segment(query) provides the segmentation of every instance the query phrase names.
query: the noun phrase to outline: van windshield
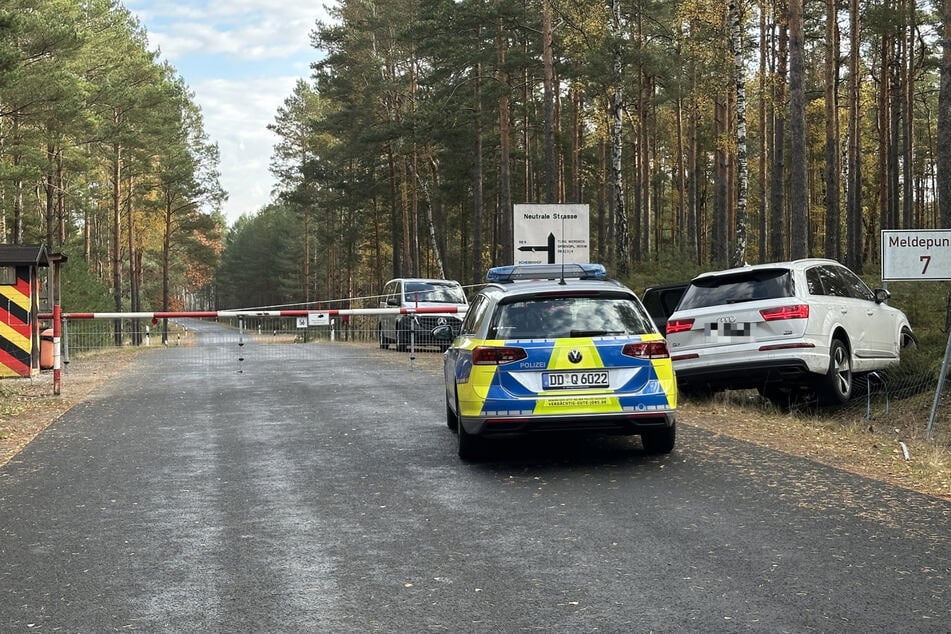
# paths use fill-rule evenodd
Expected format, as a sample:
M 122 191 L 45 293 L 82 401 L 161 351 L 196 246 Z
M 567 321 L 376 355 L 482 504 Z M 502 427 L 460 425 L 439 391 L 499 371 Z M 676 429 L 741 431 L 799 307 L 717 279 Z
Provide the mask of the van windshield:
M 404 301 L 412 303 L 417 302 L 453 304 L 463 304 L 467 303 L 464 291 L 460 285 L 451 283 L 429 282 L 406 282 L 404 290 Z

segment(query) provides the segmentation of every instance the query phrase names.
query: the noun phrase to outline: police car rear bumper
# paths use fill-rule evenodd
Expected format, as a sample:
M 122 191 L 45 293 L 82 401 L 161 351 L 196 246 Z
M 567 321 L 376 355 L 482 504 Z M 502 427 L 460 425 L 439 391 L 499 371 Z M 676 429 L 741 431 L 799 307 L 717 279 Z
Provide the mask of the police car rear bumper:
M 641 413 L 622 413 L 548 416 L 542 415 L 519 417 L 460 418 L 460 423 L 468 434 L 489 437 L 517 436 L 535 433 L 567 433 L 571 432 L 631 435 L 668 428 L 675 424 L 676 418 L 674 411 L 654 411 Z

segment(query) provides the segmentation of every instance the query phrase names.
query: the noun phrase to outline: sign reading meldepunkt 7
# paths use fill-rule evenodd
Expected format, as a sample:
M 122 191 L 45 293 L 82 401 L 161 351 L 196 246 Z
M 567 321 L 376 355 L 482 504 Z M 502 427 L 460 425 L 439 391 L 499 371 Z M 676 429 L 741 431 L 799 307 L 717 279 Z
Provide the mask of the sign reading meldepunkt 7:
M 589 263 L 589 207 L 585 204 L 515 204 L 513 211 L 514 245 L 513 264 L 554 263 Z
M 881 231 L 882 245 L 882 281 L 942 281 L 951 280 L 951 229 L 947 230 L 885 230 Z

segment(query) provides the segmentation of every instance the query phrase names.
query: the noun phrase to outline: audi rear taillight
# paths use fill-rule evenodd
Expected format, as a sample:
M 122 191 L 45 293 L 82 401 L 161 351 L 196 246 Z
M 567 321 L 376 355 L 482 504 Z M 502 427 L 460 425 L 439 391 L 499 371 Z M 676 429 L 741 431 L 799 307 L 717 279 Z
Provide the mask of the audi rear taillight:
M 809 316 L 809 308 L 808 304 L 797 304 L 792 305 L 770 308 L 760 310 L 761 315 L 766 322 L 771 321 L 793 319 L 807 319 Z
M 667 321 L 666 331 L 667 335 L 675 333 L 689 330 L 693 327 L 694 319 L 675 319 Z
M 516 347 L 495 347 L 484 346 L 476 347 L 472 352 L 472 361 L 473 365 L 501 365 L 521 360 L 526 358 L 527 354 L 524 349 Z
M 652 359 L 669 358 L 669 352 L 665 341 L 652 341 L 651 342 L 629 343 L 624 345 L 622 349 L 622 354 L 626 356 L 644 359 Z

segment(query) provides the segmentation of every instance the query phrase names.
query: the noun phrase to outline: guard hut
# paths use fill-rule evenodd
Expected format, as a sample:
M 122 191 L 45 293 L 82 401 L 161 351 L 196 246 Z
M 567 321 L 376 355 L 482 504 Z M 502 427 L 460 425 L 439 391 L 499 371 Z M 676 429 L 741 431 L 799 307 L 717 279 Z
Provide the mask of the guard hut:
M 0 245 L 0 377 L 30 377 L 40 373 L 40 333 L 39 314 L 41 286 L 40 267 L 49 267 L 48 253 L 45 246 L 25 245 Z

